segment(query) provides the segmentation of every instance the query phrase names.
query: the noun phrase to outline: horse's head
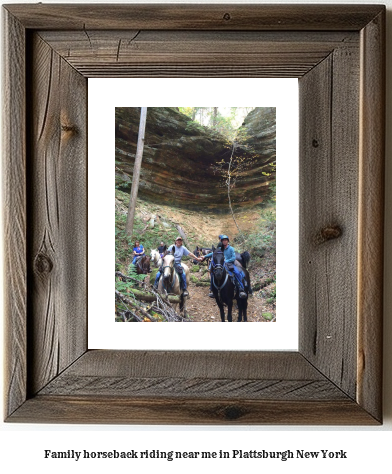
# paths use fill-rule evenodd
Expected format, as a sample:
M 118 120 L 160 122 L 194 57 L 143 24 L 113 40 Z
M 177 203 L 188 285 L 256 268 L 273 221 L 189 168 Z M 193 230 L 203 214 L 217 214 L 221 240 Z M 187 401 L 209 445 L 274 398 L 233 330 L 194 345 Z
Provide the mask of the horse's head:
M 223 252 L 219 249 L 215 249 L 214 248 L 213 253 L 211 260 L 211 268 L 212 272 L 217 280 L 220 281 L 222 278 L 225 271 L 224 262 L 224 256 Z
M 163 269 L 163 278 L 166 280 L 170 278 L 171 277 L 174 264 L 174 256 L 170 254 L 168 254 L 164 256 L 163 261 L 163 265 L 162 263 Z
M 157 250 L 155 249 L 151 249 L 150 256 L 151 260 L 155 262 L 156 261 L 158 260 L 159 255 Z

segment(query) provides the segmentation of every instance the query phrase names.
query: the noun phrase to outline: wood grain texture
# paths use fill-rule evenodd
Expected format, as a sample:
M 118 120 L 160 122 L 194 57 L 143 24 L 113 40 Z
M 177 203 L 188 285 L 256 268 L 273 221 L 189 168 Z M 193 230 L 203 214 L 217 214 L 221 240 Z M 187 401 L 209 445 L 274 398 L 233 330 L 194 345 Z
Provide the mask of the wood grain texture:
M 385 6 L 281 5 L 227 6 L 43 5 L 7 5 L 5 13 L 5 158 L 6 248 L 7 269 L 15 269 L 6 289 L 7 333 L 7 421 L 65 423 L 316 424 L 377 424 L 382 422 L 381 392 L 382 228 L 384 129 L 384 46 Z M 120 77 L 126 75 L 148 77 L 221 77 L 225 75 L 247 77 L 300 77 L 301 129 L 301 239 L 300 340 L 298 353 L 143 352 L 86 350 L 86 165 L 86 104 L 87 76 Z M 26 103 L 25 77 L 29 77 Z M 25 44 L 25 27 L 31 29 Z
M 300 81 L 301 124 L 300 139 L 300 245 L 300 340 L 301 352 L 326 375 L 354 399 L 356 391 L 356 325 L 357 315 L 356 288 L 357 260 L 358 166 L 359 129 L 357 121 L 359 102 L 359 51 L 342 47 L 337 49 Z
M 383 8 L 378 5 L 311 5 L 228 5 L 195 5 L 175 4 L 160 5 L 80 4 L 76 5 L 16 4 L 5 6 L 11 13 L 18 17 L 26 28 L 37 29 L 67 29 L 71 30 L 96 29 L 154 29 L 177 30 L 239 30 L 326 31 L 335 31 L 339 30 L 356 31 L 364 27 Z
M 177 399 L 199 397 L 205 399 L 222 398 L 241 400 L 245 398 L 249 400 L 343 400 L 347 396 L 317 370 L 299 353 L 259 352 L 183 351 L 168 352 L 160 351 L 98 351 L 89 351 L 48 386 L 41 391 L 39 395 L 72 395 L 77 396 L 94 395 L 97 388 L 100 394 L 107 396 L 156 398 L 161 397 Z
M 217 77 L 248 77 L 299 77 L 305 74 L 343 42 L 348 46 L 352 43 L 354 48 L 358 34 L 347 32 L 333 32 L 319 36 L 312 32 L 294 32 L 284 35 L 274 32 L 211 32 L 195 31 L 191 32 L 175 31 L 107 31 L 86 30 L 78 32 L 50 31 L 40 32 L 42 39 L 46 42 L 77 70 L 87 77 L 137 77 L 145 74 L 162 77 L 166 76 L 195 77 L 207 74 Z
M 25 50 L 25 30 L 18 21 L 5 11 L 3 18 L 4 33 L 3 50 L 3 109 L 2 113 L 3 127 L 2 185 L 4 222 L 4 300 L 6 365 L 4 386 L 5 390 L 4 416 L 8 416 L 26 400 L 27 366 L 27 341 L 26 324 L 27 302 L 26 221 L 26 153 Z
M 85 321 L 87 316 L 87 185 L 86 140 L 86 79 L 69 66 L 64 60 L 35 34 L 30 39 L 32 46 L 32 60 L 31 91 L 32 101 L 30 158 L 28 167 L 30 179 L 29 192 L 29 275 L 31 287 L 31 326 L 29 344 L 33 361 L 29 378 L 29 389 L 33 395 L 87 350 Z
M 385 12 L 381 13 L 361 31 L 361 86 L 360 109 L 361 124 L 360 147 L 359 205 L 358 288 L 358 376 L 357 399 L 366 409 L 379 419 L 382 419 L 382 346 L 383 280 L 384 192 L 385 117 Z
M 78 376 L 83 374 L 87 376 L 122 377 L 184 377 L 229 378 L 254 379 L 258 376 L 269 379 L 276 378 L 295 380 L 324 380 L 324 376 L 307 361 L 300 353 L 292 352 L 273 352 L 213 351 L 142 351 L 94 350 L 88 352 L 67 370 L 67 375 Z
M 378 423 L 355 402 L 349 399 L 338 401 L 323 401 L 241 400 L 216 399 L 206 400 L 198 398 L 192 399 L 167 399 L 160 397 L 153 399 L 125 397 L 127 398 L 99 396 L 92 397 L 52 396 L 38 396 L 24 404 L 9 421 L 13 422 L 56 423 L 87 423 L 145 424 L 156 425 L 162 424 L 213 425 L 321 425 L 374 425 Z

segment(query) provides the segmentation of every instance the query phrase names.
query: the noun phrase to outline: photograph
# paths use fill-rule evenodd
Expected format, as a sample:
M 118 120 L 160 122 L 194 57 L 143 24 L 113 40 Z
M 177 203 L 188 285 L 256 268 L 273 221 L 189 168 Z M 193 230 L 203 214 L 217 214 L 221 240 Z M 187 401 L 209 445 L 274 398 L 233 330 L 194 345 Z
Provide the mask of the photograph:
M 276 107 L 115 107 L 115 321 L 122 322 L 276 322 Z

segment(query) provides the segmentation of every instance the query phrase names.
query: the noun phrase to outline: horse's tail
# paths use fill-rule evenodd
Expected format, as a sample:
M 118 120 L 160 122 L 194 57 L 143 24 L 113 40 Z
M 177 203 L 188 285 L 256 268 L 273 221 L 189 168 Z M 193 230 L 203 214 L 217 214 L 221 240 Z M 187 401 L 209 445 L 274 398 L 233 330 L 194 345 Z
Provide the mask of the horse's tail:
M 248 251 L 246 251 L 240 254 L 242 259 L 244 269 L 245 267 L 246 269 L 250 260 L 250 255 Z

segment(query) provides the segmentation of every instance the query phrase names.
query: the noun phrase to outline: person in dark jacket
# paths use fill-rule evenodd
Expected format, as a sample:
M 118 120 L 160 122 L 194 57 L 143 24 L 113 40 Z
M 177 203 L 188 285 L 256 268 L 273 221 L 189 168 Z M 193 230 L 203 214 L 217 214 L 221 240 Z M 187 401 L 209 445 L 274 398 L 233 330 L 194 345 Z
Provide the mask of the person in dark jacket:
M 163 243 L 165 242 L 161 242 L 157 249 L 160 256 L 161 257 L 163 257 L 164 254 L 167 249 L 167 246 Z

